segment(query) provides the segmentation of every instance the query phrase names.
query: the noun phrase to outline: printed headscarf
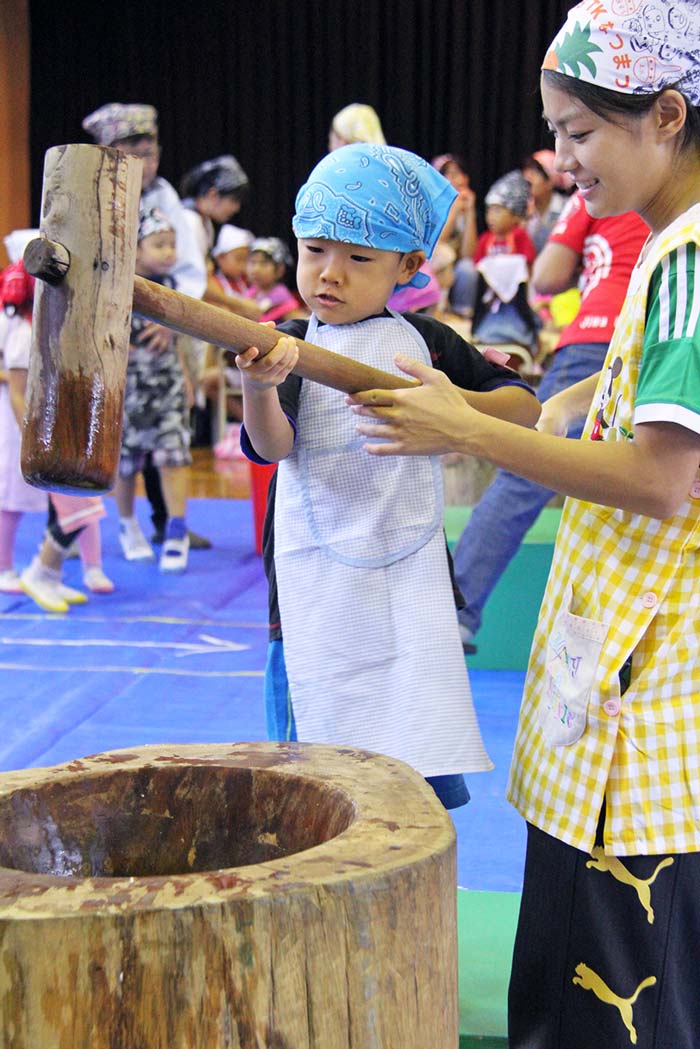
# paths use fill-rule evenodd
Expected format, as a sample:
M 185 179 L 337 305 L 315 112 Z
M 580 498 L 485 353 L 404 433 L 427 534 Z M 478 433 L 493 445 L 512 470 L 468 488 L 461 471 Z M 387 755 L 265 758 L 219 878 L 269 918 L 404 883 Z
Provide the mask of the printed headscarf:
M 277 265 L 283 264 L 290 267 L 294 261 L 288 247 L 281 239 L 274 237 L 259 237 L 254 239 L 250 245 L 250 253 L 261 252 L 268 256 Z
M 424 159 L 408 151 L 394 147 L 358 143 L 343 147 L 329 154 L 317 164 L 297 195 L 292 226 L 297 238 L 320 238 L 402 253 L 421 249 L 430 257 L 457 194 L 451 184 Z M 430 278 L 419 272 L 409 282 L 416 287 L 424 287 Z
M 499 205 L 507 209 L 516 215 L 522 217 L 526 214 L 530 189 L 529 184 L 520 170 L 512 170 L 493 183 L 485 198 L 485 205 Z
M 158 130 L 157 120 L 159 115 L 153 105 L 139 104 L 108 103 L 86 116 L 82 122 L 82 127 L 98 144 L 109 146 L 118 141 L 141 135 L 157 136 Z
M 616 92 L 634 94 L 655 92 L 672 85 L 682 91 L 693 106 L 700 106 L 700 0 L 585 0 L 571 9 L 564 24 L 555 37 L 545 57 L 542 67 Z
M 139 222 L 137 238 L 139 243 L 146 237 L 156 233 L 174 230 L 173 223 L 163 211 L 158 208 L 155 207 L 147 209 L 141 209 L 139 215 Z

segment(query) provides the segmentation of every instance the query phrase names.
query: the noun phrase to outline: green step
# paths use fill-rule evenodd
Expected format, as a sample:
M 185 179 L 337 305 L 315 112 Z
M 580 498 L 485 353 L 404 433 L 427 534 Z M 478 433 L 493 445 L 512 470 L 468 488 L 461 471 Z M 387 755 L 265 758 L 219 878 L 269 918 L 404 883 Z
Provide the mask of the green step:
M 513 945 L 520 901 L 520 893 L 474 891 L 459 889 L 457 899 L 459 958 L 460 1049 L 507 1049 L 507 994 Z

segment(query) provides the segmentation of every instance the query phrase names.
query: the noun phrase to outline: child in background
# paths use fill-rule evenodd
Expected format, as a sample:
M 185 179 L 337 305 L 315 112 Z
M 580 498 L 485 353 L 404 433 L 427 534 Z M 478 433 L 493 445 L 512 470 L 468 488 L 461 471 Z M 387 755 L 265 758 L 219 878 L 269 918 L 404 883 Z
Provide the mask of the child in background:
M 225 420 L 219 416 L 219 438 L 214 445 L 214 453 L 218 458 L 235 459 L 243 458 L 239 439 L 242 410 L 240 391 L 241 383 L 240 374 L 235 362 L 235 354 L 231 351 L 223 351 L 218 346 L 208 345 L 202 377 L 202 389 L 206 398 L 216 404 L 221 394 L 221 383 L 225 386 Z M 246 296 L 250 288 L 245 278 L 250 246 L 255 238 L 251 232 L 226 223 L 221 228 L 215 245 L 211 252 L 215 267 L 213 277 L 226 295 Z M 234 420 L 228 426 L 228 420 Z
M 24 394 L 28 364 L 28 338 L 12 339 L 12 331 L 17 328 L 30 331 L 33 278 L 26 274 L 21 263 L 22 254 L 27 243 L 39 235 L 39 230 L 14 230 L 3 239 L 11 265 L 0 274 L 0 347 L 3 353 L 3 365 L 0 382 L 0 593 L 23 593 L 21 580 L 14 563 L 14 549 L 17 531 L 24 512 L 46 514 L 48 500 L 45 492 L 28 485 L 20 472 L 21 426 L 24 408 Z
M 145 321 L 134 314 L 126 380 L 122 445 L 118 477 L 115 492 L 120 520 L 120 543 L 126 560 L 149 561 L 155 557 L 134 513 L 136 476 L 149 452 L 159 473 L 167 510 L 167 524 L 159 565 L 162 572 L 183 572 L 187 566 L 189 542 L 185 520 L 187 489 L 187 466 L 191 463 L 189 427 L 185 424 L 187 399 L 183 364 L 176 345 L 156 354 L 140 338 Z M 176 259 L 175 229 L 167 216 L 157 209 L 140 212 L 136 261 L 136 274 L 172 287 L 171 275 Z
M 487 230 L 478 238 L 473 260 L 480 277 L 474 309 L 472 336 L 477 343 L 499 345 L 510 344 L 522 347 L 525 352 L 513 351 L 510 364 L 516 368 L 525 363 L 530 363 L 537 344 L 537 334 L 542 324 L 528 303 L 528 283 L 530 268 L 535 258 L 534 246 L 522 224 L 527 211 L 529 185 L 520 171 L 511 171 L 495 182 L 485 197 Z
M 402 370 L 423 384 L 409 391 L 367 391 L 352 399 L 365 438 L 387 435 L 385 443 L 366 445 L 375 456 L 460 452 L 475 454 L 567 496 L 530 657 L 507 795 L 527 823 L 527 852 L 509 995 L 509 1049 L 584 1049 L 636 1045 L 638 1049 L 695 1049 L 700 1043 L 698 964 L 700 960 L 700 632 L 698 628 L 700 581 L 700 287 L 700 46 L 696 1 L 644 5 L 654 12 L 653 31 L 630 13 L 637 4 L 582 2 L 572 8 L 544 58 L 541 83 L 544 117 L 556 140 L 556 170 L 572 175 L 589 216 L 601 218 L 635 210 L 650 228 L 600 372 L 560 392 L 543 404 L 539 432 L 520 429 L 472 410 L 447 381 L 414 362 Z M 586 415 L 582 439 L 564 440 L 568 427 Z
M 61 580 L 62 568 L 68 548 L 77 537 L 85 584 L 92 592 L 109 593 L 115 588 L 102 569 L 99 519 L 106 514 L 100 497 L 79 497 L 49 494 L 26 484 L 20 472 L 21 431 L 29 358 L 34 279 L 25 272 L 21 258 L 27 243 L 39 235 L 39 230 L 17 230 L 4 239 L 12 263 L 0 276 L 0 301 L 5 380 L 0 387 L 0 591 L 8 593 L 26 592 L 40 607 L 53 612 L 66 612 L 70 604 L 84 603 L 87 599 L 84 593 L 64 585 Z M 49 511 L 48 526 L 39 551 L 28 568 L 19 576 L 14 567 L 14 547 L 18 527 L 24 512 L 45 512 Z
M 530 190 L 525 228 L 532 241 L 537 255 L 542 250 L 552 229 L 563 211 L 573 186 L 570 178 L 556 171 L 554 167 L 555 155 L 553 151 L 542 149 L 526 157 L 521 166 L 521 170 L 529 185 Z
M 448 808 L 469 800 L 462 773 L 491 769 L 476 722 L 460 640 L 442 521 L 441 463 L 408 458 L 377 471 L 359 445 L 344 394 L 290 374 L 298 359 L 294 338 L 284 336 L 261 361 L 254 347 L 237 357 L 243 381 L 244 425 L 241 444 L 255 462 L 281 462 L 270 488 L 265 530 L 264 558 L 270 589 L 271 639 L 266 680 L 266 715 L 271 739 L 293 738 L 362 747 L 406 760 L 426 776 Z M 428 279 L 418 271 L 436 242 L 456 192 L 425 160 L 399 148 L 354 144 L 331 153 L 319 163 L 297 195 L 293 228 L 299 244 L 298 287 L 313 317 L 284 323 L 282 331 L 396 374 L 395 354 L 408 353 L 449 372 L 465 389 L 464 397 L 480 407 L 532 425 L 539 414 L 536 400 L 512 372 L 489 363 L 448 326 L 421 314 L 399 315 L 385 309 L 393 289 Z
M 263 312 L 259 318 L 259 322 L 282 321 L 299 312 L 299 300 L 282 281 L 287 269 L 294 262 L 286 244 L 277 237 L 258 237 L 250 245 L 246 274 L 249 285 L 248 297 L 254 299 Z
M 255 238 L 250 231 L 225 223 L 221 227 L 211 253 L 214 264 L 213 278 L 227 295 L 231 294 L 245 296 L 250 288 L 246 280 L 247 264 L 251 245 Z
M 450 310 L 461 316 L 472 317 L 478 279 L 473 259 L 478 237 L 476 218 L 476 196 L 470 185 L 470 180 L 463 161 L 452 153 L 445 153 L 433 158 L 431 164 L 448 180 L 458 193 L 432 257 L 432 266 L 447 297 L 443 302 L 444 311 Z

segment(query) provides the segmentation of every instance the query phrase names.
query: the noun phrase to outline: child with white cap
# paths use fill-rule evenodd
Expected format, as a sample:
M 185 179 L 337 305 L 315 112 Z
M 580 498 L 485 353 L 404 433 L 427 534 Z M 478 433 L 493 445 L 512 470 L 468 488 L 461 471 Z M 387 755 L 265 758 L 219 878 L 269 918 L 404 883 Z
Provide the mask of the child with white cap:
M 298 240 L 297 285 L 312 317 L 282 324 L 285 335 L 261 361 L 254 347 L 237 357 L 243 380 L 244 424 L 241 444 L 253 460 L 280 463 L 266 513 L 265 560 L 270 585 L 272 637 L 268 664 L 266 704 L 269 735 L 362 747 L 406 760 L 428 778 L 446 806 L 455 807 L 469 800 L 462 773 L 491 769 L 476 720 L 460 641 L 443 522 L 440 460 L 405 459 L 378 470 L 360 446 L 344 393 L 302 380 L 292 373 L 298 357 L 293 334 L 362 362 L 396 373 L 395 354 L 408 353 L 445 370 L 464 387 L 464 397 L 477 406 L 532 426 L 538 415 L 536 399 L 513 372 L 488 362 L 452 330 L 429 316 L 393 313 L 385 308 L 394 289 L 428 279 L 418 271 L 435 244 L 457 192 L 428 162 L 402 149 L 357 143 L 334 151 L 319 163 L 297 195 L 293 228 Z

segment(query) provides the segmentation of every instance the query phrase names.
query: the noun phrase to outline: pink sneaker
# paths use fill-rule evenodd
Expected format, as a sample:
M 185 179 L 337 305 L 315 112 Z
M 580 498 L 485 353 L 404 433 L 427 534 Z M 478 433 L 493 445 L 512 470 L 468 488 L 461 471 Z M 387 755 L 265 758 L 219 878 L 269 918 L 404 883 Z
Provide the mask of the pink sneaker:
M 19 574 L 13 568 L 0 571 L 0 592 L 5 593 L 14 594 L 23 593 L 24 591 Z
M 100 566 L 91 566 L 85 569 L 83 576 L 84 585 L 90 592 L 104 594 L 115 592 L 115 586 L 111 579 L 108 578 Z

